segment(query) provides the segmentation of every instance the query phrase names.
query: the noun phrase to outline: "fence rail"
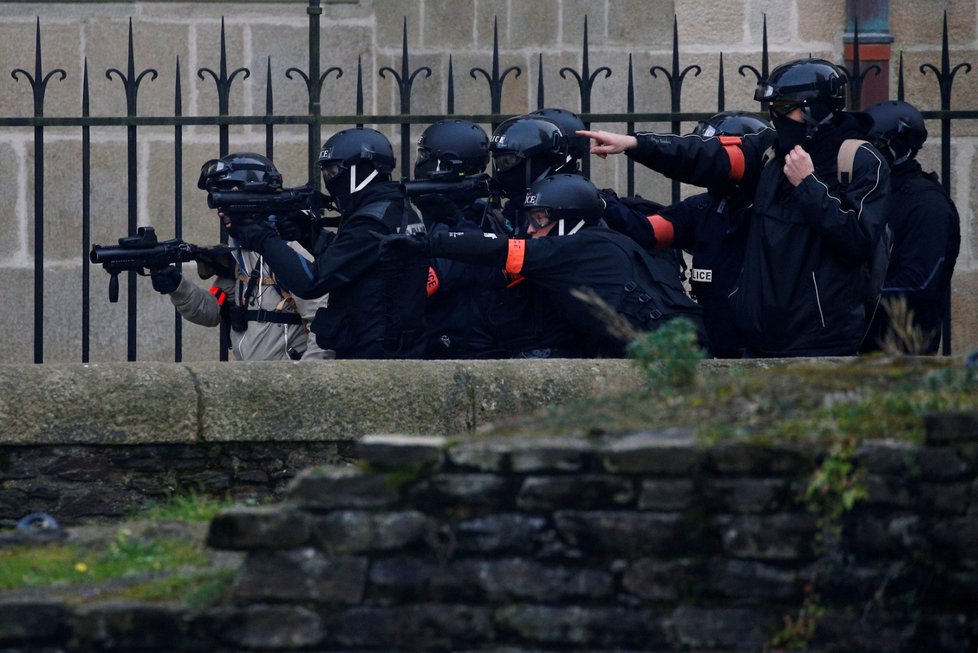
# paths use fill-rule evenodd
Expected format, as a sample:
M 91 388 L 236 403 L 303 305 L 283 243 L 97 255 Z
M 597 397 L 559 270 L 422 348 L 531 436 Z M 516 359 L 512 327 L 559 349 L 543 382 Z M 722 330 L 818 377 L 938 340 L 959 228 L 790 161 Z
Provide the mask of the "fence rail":
M 518 65 L 501 70 L 498 28 L 494 23 L 492 54 L 489 69 L 474 67 L 467 72 L 472 79 L 485 81 L 489 90 L 488 113 L 455 113 L 455 73 L 449 57 L 445 114 L 416 114 L 411 111 L 413 84 L 419 75 L 431 76 L 430 67 L 411 68 L 406 18 L 404 23 L 399 71 L 384 65 L 376 73 L 396 86 L 400 111 L 389 115 L 366 114 L 364 110 L 364 73 L 361 60 L 356 62 L 356 100 L 353 114 L 323 115 L 320 99 L 326 78 L 343 75 L 341 68 L 320 69 L 320 0 L 308 0 L 309 58 L 306 72 L 293 67 L 284 72 L 288 80 L 302 79 L 308 94 L 308 112 L 298 115 L 275 115 L 271 58 L 266 71 L 265 113 L 256 115 L 231 115 L 229 98 L 233 83 L 251 77 L 249 68 L 229 68 L 223 18 L 220 36 L 220 55 L 216 69 L 201 67 L 195 73 L 201 82 L 213 81 L 217 91 L 217 113 L 210 115 L 183 116 L 183 86 L 180 61 L 177 56 L 172 116 L 140 116 L 137 108 L 141 82 L 158 78 L 157 69 L 135 70 L 132 20 L 129 24 L 126 72 L 112 67 L 103 72 L 108 79 L 120 81 L 126 96 L 126 116 L 92 116 L 88 64 L 84 63 L 80 116 L 45 116 L 45 95 L 49 83 L 67 79 L 64 69 L 44 70 L 40 18 L 36 22 L 33 72 L 17 67 L 10 74 L 16 82 L 26 82 L 33 96 L 33 115 L 0 118 L 0 128 L 32 127 L 34 131 L 34 363 L 43 363 L 44 305 L 44 218 L 45 128 L 81 128 L 82 202 L 82 297 L 81 360 L 90 362 L 90 268 L 87 264 L 91 230 L 91 128 L 96 127 L 125 127 L 127 131 L 127 233 L 134 235 L 137 227 L 137 147 L 140 127 L 173 127 L 176 238 L 182 238 L 183 214 L 180 191 L 183 185 L 183 128 L 197 126 L 215 126 L 218 130 L 220 157 L 229 153 L 229 127 L 238 125 L 265 126 L 265 153 L 272 159 L 277 126 L 304 125 L 308 128 L 307 167 L 309 183 L 320 185 L 315 163 L 321 141 L 321 127 L 329 125 L 399 125 L 401 162 L 412 160 L 412 129 L 449 116 L 495 126 L 510 116 L 501 111 L 502 90 L 508 78 L 523 73 Z M 672 131 L 679 132 L 682 122 L 702 120 L 725 108 L 724 54 L 719 53 L 717 100 L 715 111 L 681 111 L 684 79 L 690 74 L 699 75 L 703 68 L 697 64 L 681 66 L 677 23 L 673 20 L 672 67 L 652 66 L 647 73 L 668 85 L 670 112 L 639 112 L 635 100 L 635 73 L 630 55 L 626 73 L 626 110 L 616 113 L 591 112 L 594 82 L 613 73 L 606 65 L 592 70 L 589 63 L 588 21 L 584 17 L 580 68 L 561 67 L 558 75 L 577 84 L 580 100 L 578 112 L 585 123 L 609 123 L 631 132 L 637 123 L 668 123 Z M 971 64 L 950 62 L 946 13 L 940 65 L 921 64 L 919 74 L 935 77 L 940 97 L 940 108 L 921 111 L 926 119 L 941 121 L 941 178 L 945 188 L 951 189 L 950 133 L 953 120 L 978 120 L 978 109 L 951 110 L 952 87 L 959 72 L 970 73 Z M 850 82 L 850 109 L 860 109 L 861 89 L 868 74 L 880 72 L 878 66 L 863 67 L 859 60 L 859 24 L 854 30 L 854 60 L 847 72 Z M 127 282 L 127 359 L 137 359 L 137 329 L 136 274 L 130 271 Z M 743 64 L 736 72 L 743 77 L 765 78 L 769 69 L 766 17 L 757 68 Z M 542 55 L 537 69 L 536 108 L 547 107 Z M 175 361 L 182 359 L 182 321 L 174 314 Z M 635 194 L 634 162 L 627 161 L 625 194 Z M 902 53 L 898 68 L 898 99 L 904 99 L 904 70 Z M 222 328 L 219 357 L 227 361 L 228 331 Z M 950 353 L 950 315 L 945 318 L 945 354 Z M 673 201 L 679 199 L 680 187 L 677 181 L 672 186 Z M 228 238 L 222 228 L 222 243 Z

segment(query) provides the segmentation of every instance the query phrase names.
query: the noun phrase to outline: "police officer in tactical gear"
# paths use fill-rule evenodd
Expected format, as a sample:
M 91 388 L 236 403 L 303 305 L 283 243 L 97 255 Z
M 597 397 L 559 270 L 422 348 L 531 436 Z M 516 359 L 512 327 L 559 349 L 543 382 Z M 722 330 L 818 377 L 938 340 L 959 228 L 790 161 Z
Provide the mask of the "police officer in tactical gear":
M 522 203 L 526 212 L 528 238 L 508 238 L 485 234 L 441 232 L 424 237 L 397 235 L 385 238 L 380 245 L 384 257 L 397 258 L 405 255 L 442 257 L 501 268 L 551 297 L 555 311 L 551 318 L 556 322 L 567 324 L 581 345 L 583 356 L 623 357 L 627 343 L 610 330 L 595 307 L 573 293 L 577 290 L 590 290 L 639 330 L 651 330 L 676 317 L 687 317 L 702 331 L 699 307 L 688 298 L 674 275 L 662 275 L 653 258 L 630 238 L 606 228 L 601 221 L 604 203 L 597 189 L 583 176 L 575 174 L 558 174 L 546 177 L 530 186 Z
M 482 128 L 472 122 L 449 118 L 428 126 L 419 137 L 413 178 L 418 181 L 444 182 L 443 186 L 458 187 L 441 193 L 419 195 L 411 198 L 422 214 L 428 232 L 453 231 L 483 232 L 481 225 L 487 210 L 488 177 L 485 172 L 489 162 L 488 136 Z M 429 261 L 425 318 L 426 359 L 482 358 L 494 357 L 499 354 L 489 330 L 484 309 L 486 293 L 498 282 L 499 271 L 480 265 L 471 265 L 450 259 L 436 258 Z
M 212 287 L 207 291 L 184 278 L 177 267 L 172 265 L 150 271 L 154 290 L 168 296 L 181 316 L 192 323 L 210 327 L 217 326 L 226 319 L 230 326 L 230 338 L 233 357 L 238 360 L 330 359 L 332 353 L 321 350 L 308 335 L 307 325 L 319 307 L 325 305 L 325 299 L 304 300 L 294 297 L 281 286 L 265 260 L 258 254 L 233 242 L 227 261 L 198 261 L 198 271 L 202 278 L 216 277 Z M 282 176 L 270 160 L 260 154 L 241 152 L 206 162 L 202 167 L 198 188 L 209 191 L 260 193 L 274 193 L 282 190 Z
M 740 358 L 743 354 L 744 344 L 733 322 L 728 297 L 734 286 L 742 266 L 750 213 L 753 201 L 752 194 L 744 192 L 739 184 L 727 181 L 710 186 L 707 193 L 698 194 L 645 216 L 633 213 L 606 213 L 605 218 L 611 228 L 629 235 L 645 248 L 655 250 L 669 247 L 688 251 L 692 257 L 689 278 L 692 297 L 703 307 L 703 317 L 710 344 L 711 354 L 718 358 Z M 739 147 L 742 137 L 771 129 L 770 125 L 755 114 L 741 111 L 725 111 L 700 122 L 692 133 L 703 138 L 721 137 L 727 148 Z
M 916 157 L 928 136 L 923 118 L 914 105 L 901 101 L 884 101 L 865 110 L 875 120 L 869 138 L 885 156 L 890 166 L 891 191 L 887 207 L 887 221 L 893 237 L 892 248 L 882 290 L 883 310 L 877 311 L 864 346 L 865 351 L 878 350 L 886 339 L 887 347 L 911 354 L 936 354 L 942 337 L 942 322 L 950 308 L 950 284 L 961 241 L 959 214 L 934 172 L 924 173 Z M 903 299 L 909 312 L 901 319 L 903 336 L 891 334 L 891 312 L 895 311 L 898 298 Z
M 508 199 L 507 212 L 515 230 L 518 226 L 515 221 L 527 190 L 533 183 L 561 170 L 569 161 L 569 140 L 556 122 L 542 117 L 525 115 L 511 118 L 500 124 L 492 134 L 489 146 L 493 169 L 492 176 L 504 196 Z
M 739 183 L 754 199 L 742 271 L 731 294 L 733 316 L 745 339 L 749 355 L 776 356 L 855 355 L 865 332 L 869 262 L 884 230 L 889 172 L 880 152 L 869 143 L 861 143 L 855 151 L 850 178 L 840 180 L 838 158 L 844 140 L 864 139 L 872 123 L 867 115 L 844 112 L 846 78 L 838 67 L 821 59 L 794 60 L 776 68 L 757 87 L 754 99 L 767 103 L 775 129 L 747 135 L 737 147 L 727 147 L 722 139 L 645 133 L 625 135 L 601 131 L 583 132 L 594 141 L 591 151 L 601 156 L 626 151 L 629 157 L 671 178 L 707 187 L 728 181 Z
M 335 350 L 338 358 L 419 358 L 424 349 L 423 320 L 427 266 L 424 262 L 382 262 L 378 260 L 377 236 L 402 232 L 424 232 L 424 225 L 407 201 L 399 184 L 390 180 L 396 162 L 390 142 L 378 131 L 366 127 L 341 130 L 326 140 L 320 153 L 319 164 L 327 192 L 342 216 L 335 235 L 322 230 L 312 238 L 312 264 L 296 255 L 270 226 L 263 222 L 243 220 L 230 225 L 229 231 L 246 246 L 260 252 L 274 269 L 281 283 L 298 297 L 314 297 L 329 292 L 329 305 L 317 312 L 311 328 L 321 347 Z

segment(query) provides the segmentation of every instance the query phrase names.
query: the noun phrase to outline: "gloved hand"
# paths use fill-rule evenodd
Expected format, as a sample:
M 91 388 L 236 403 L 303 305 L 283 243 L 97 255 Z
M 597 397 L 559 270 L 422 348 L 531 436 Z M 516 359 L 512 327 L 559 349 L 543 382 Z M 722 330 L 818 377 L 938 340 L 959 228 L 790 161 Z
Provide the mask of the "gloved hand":
M 430 258 L 430 244 L 426 234 L 411 235 L 404 233 L 385 235 L 375 234 L 380 238 L 379 251 L 381 260 L 393 260 L 410 257 L 425 258 Z
M 267 220 L 249 217 L 235 216 L 228 227 L 228 233 L 237 240 L 240 245 L 245 248 L 261 254 L 264 243 L 270 236 L 277 236 L 275 229 Z
M 182 276 L 179 270 L 175 266 L 172 265 L 151 270 L 150 273 L 153 289 L 162 294 L 169 294 L 175 291 L 180 284 Z
M 453 200 L 443 195 L 433 194 L 416 196 L 412 201 L 418 209 L 426 223 L 442 223 L 451 227 L 457 224 L 464 217 L 460 208 Z
M 286 216 L 279 217 L 274 224 L 276 229 L 283 240 L 302 242 L 304 240 L 309 240 L 312 233 L 312 218 L 306 211 L 294 211 Z

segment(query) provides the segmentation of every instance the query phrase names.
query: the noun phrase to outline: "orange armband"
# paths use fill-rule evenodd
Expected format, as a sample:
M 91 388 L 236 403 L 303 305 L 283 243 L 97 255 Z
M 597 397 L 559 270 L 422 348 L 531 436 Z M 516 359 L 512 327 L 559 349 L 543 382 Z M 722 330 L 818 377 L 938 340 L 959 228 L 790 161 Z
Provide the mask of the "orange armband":
M 513 274 L 519 274 L 522 270 L 524 264 L 526 241 L 522 239 L 509 239 L 508 244 L 508 251 L 505 266 L 506 271 Z
M 656 249 L 663 249 L 668 247 L 672 244 L 674 237 L 674 225 L 668 220 L 659 214 L 655 214 L 647 217 L 653 231 L 656 242 Z
M 730 162 L 730 167 L 729 178 L 733 181 L 740 181 L 743 177 L 745 169 L 745 160 L 743 152 L 741 148 L 742 138 L 737 136 L 720 136 L 719 138 L 724 150 L 727 154 Z

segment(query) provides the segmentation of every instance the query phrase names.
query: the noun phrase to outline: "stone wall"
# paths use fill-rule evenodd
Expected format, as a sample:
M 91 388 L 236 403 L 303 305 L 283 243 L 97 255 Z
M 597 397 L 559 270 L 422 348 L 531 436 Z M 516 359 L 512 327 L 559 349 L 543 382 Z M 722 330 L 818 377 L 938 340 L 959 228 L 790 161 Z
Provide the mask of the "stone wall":
M 779 634 L 795 633 L 794 644 L 815 651 L 876 652 L 913 651 L 973 653 L 978 643 L 978 419 L 974 414 L 931 416 L 924 445 L 877 441 L 864 444 L 855 455 L 869 496 L 839 520 L 805 509 L 799 493 L 827 453 L 790 445 L 732 444 L 703 447 L 682 429 L 600 438 L 513 438 L 452 443 L 440 437 L 370 436 L 358 445 L 359 468 L 320 467 L 297 476 L 281 506 L 229 509 L 210 523 L 210 546 L 247 552 L 228 605 L 191 615 L 172 607 L 96 603 L 75 611 L 56 603 L 28 602 L 0 606 L 0 645 L 18 650 L 271 651 L 492 651 L 500 653 L 671 651 L 761 651 Z
M 639 368 L 629 360 L 506 360 L 500 361 L 370 361 L 229 363 L 144 363 L 0 365 L 0 526 L 9 526 L 31 511 L 44 510 L 68 526 L 82 518 L 112 520 L 150 500 L 157 501 L 169 494 L 191 491 L 218 496 L 265 498 L 279 496 L 286 482 L 305 466 L 351 460 L 353 443 L 368 432 L 473 434 L 484 424 L 550 405 L 640 387 L 643 382 Z M 724 362 L 708 362 L 703 370 L 724 369 Z
M 325 0 L 322 21 L 321 68 L 342 67 L 343 77 L 327 76 L 321 101 L 326 116 L 354 113 L 358 56 L 363 64 L 365 114 L 390 116 L 400 112 L 396 81 L 382 67 L 400 71 L 402 34 L 406 26 L 413 70 L 428 66 L 433 74 L 415 77 L 410 111 L 423 116 L 445 114 L 449 57 L 455 70 L 455 113 L 483 114 L 489 111 L 489 86 L 472 68 L 490 69 L 495 25 L 498 29 L 501 71 L 516 65 L 522 74 L 509 74 L 502 88 L 502 113 L 520 113 L 537 107 L 538 62 L 543 61 L 546 103 L 579 112 L 582 100 L 572 75 L 560 74 L 562 67 L 581 70 L 585 15 L 587 19 L 590 72 L 607 65 L 613 75 L 595 77 L 592 112 L 621 112 L 626 105 L 626 69 L 633 62 L 637 111 L 669 111 L 668 80 L 648 74 L 653 65 L 671 69 L 673 19 L 677 25 L 683 66 L 700 66 L 684 78 L 682 111 L 715 111 L 719 53 L 724 53 L 726 108 L 752 108 L 753 76 L 737 74 L 740 65 L 760 66 L 760 41 L 766 16 L 772 64 L 809 54 L 842 61 L 847 2 L 840 0 L 682 0 L 535 0 L 521 3 L 514 0 Z M 137 109 L 141 116 L 172 115 L 178 56 L 185 117 L 216 114 L 216 84 L 200 68 L 219 69 L 219 38 L 223 18 L 227 41 L 228 71 L 247 67 L 250 77 L 237 76 L 230 90 L 231 115 L 262 115 L 269 63 L 278 116 L 306 113 L 305 85 L 288 68 L 308 69 L 308 23 L 304 1 L 288 2 L 0 2 L 0 118 L 31 116 L 34 100 L 26 77 L 11 78 L 15 67 L 34 74 L 35 26 L 40 23 L 44 74 L 61 69 L 68 77 L 52 76 L 46 88 L 45 116 L 79 116 L 84 66 L 88 65 L 93 117 L 119 117 L 127 114 L 124 85 L 106 70 L 127 70 L 127 33 L 132 20 L 135 74 L 151 69 L 159 74 L 142 78 Z M 45 226 L 44 361 L 81 362 L 82 221 L 80 128 L 45 128 L 44 216 Z M 25 363 L 33 361 L 35 133 L 28 127 L 0 127 L 0 259 L 7 274 L 0 293 L 0 304 L 10 308 L 0 315 L 0 362 Z M 217 225 L 194 184 L 201 162 L 216 155 L 219 137 L 215 126 L 189 126 L 182 130 L 184 185 L 174 185 L 173 127 L 142 127 L 138 130 L 135 170 L 138 224 L 156 226 L 161 237 L 173 234 L 176 196 L 183 202 L 183 238 L 201 244 L 217 242 Z M 940 108 L 936 76 L 919 70 L 922 63 L 940 64 L 943 11 L 948 13 L 951 64 L 978 63 L 975 3 L 958 0 L 889 2 L 894 57 L 888 80 L 895 97 L 899 52 L 905 52 L 906 98 L 924 109 Z M 954 351 L 968 351 L 978 340 L 978 234 L 974 227 L 977 122 L 963 119 L 954 121 L 952 194 L 962 214 L 963 242 L 953 286 Z M 125 127 L 91 128 L 92 243 L 111 243 L 126 231 L 128 157 Z M 110 305 L 105 298 L 106 274 L 93 269 L 90 361 L 120 361 L 126 357 L 126 300 Z M 172 306 L 144 281 L 139 283 L 139 360 L 174 360 Z M 276 128 L 274 156 L 289 185 L 305 182 L 307 133 L 304 126 Z M 184 330 L 184 360 L 215 360 L 219 354 L 216 330 L 187 325 Z M 592 176 L 599 185 L 625 188 L 625 166 L 621 158 L 593 162 Z M 265 149 L 264 127 L 234 124 L 229 132 L 231 149 Z M 962 69 L 954 86 L 952 109 L 978 108 L 978 88 Z M 646 198 L 669 198 L 671 187 L 663 178 L 639 169 L 636 190 Z M 929 122 L 931 137 L 922 155 L 926 169 L 939 169 L 940 124 Z M 397 144 L 401 136 L 397 127 L 381 126 Z M 665 124 L 638 124 L 637 129 L 668 129 Z

